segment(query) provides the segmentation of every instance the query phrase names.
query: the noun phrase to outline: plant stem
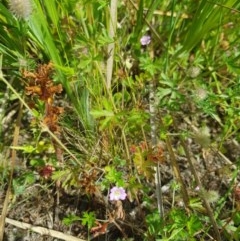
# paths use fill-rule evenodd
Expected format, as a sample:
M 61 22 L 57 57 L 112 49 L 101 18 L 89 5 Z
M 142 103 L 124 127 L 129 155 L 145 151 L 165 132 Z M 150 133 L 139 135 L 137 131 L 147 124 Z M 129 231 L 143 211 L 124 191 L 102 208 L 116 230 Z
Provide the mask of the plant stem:
M 177 180 L 181 187 L 182 196 L 185 207 L 188 208 L 189 204 L 189 198 L 188 193 L 181 175 L 180 171 L 179 166 L 176 159 L 172 146 L 171 141 L 169 136 L 167 136 L 166 139 L 166 143 L 167 147 L 170 157 L 171 165 L 173 169 L 174 174 Z
M 157 140 L 156 129 L 157 131 L 156 122 L 156 118 L 155 95 L 155 81 L 153 78 L 150 82 L 149 102 L 150 121 L 151 131 L 151 141 L 153 150 L 155 148 L 156 148 L 158 140 L 157 142 Z M 161 177 L 160 166 L 159 161 L 154 169 L 155 169 L 155 178 L 156 192 L 158 209 L 160 217 L 163 219 L 164 215 L 163 203 L 162 192 Z
M 200 180 L 198 176 L 197 172 L 194 167 L 193 161 L 193 157 L 191 157 L 191 155 L 185 142 L 181 136 L 180 140 L 186 156 L 192 173 L 193 173 L 195 180 L 197 184 L 200 189 L 200 191 L 199 193 L 202 200 L 206 209 L 211 222 L 215 233 L 215 237 L 217 241 L 221 241 L 221 238 L 219 230 L 212 210 L 209 203 L 202 193 L 201 190 L 203 190 L 203 188 Z M 176 123 L 175 126 L 176 128 Z
M 108 54 L 107 67 L 106 80 L 106 84 L 108 90 L 111 86 L 113 69 L 114 55 L 115 43 L 113 42 L 108 45 Z M 117 0 L 111 0 L 110 13 L 110 20 L 109 33 L 109 37 L 114 39 L 115 35 L 117 20 Z
M 11 193 L 12 183 L 14 170 L 15 166 L 16 155 L 16 151 L 17 150 L 13 149 L 11 151 L 11 168 L 9 177 L 8 186 L 5 198 L 3 205 L 2 211 L 0 219 L 0 241 L 4 240 L 3 239 L 5 223 L 7 213 L 10 199 Z M 13 142 L 13 146 L 17 146 L 19 138 L 19 136 L 21 121 L 23 105 L 20 101 L 20 107 L 17 118 L 14 133 Z

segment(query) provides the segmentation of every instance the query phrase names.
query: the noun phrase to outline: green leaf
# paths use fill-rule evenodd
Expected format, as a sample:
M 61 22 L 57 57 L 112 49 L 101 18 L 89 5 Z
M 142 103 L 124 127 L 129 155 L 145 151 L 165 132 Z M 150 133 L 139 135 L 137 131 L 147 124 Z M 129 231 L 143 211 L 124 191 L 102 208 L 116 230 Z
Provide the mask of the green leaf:
M 124 185 L 124 181 L 122 175 L 123 175 L 122 172 L 116 170 L 116 168 L 112 166 L 106 166 L 105 169 L 106 173 L 105 177 L 110 183 L 115 184 L 118 186 L 122 186 Z
M 114 39 L 109 36 L 105 29 L 102 29 L 102 33 L 98 38 L 98 40 L 97 40 L 99 44 L 103 46 L 114 42 Z
M 190 206 L 193 210 L 197 210 L 197 211 L 205 213 L 203 212 L 205 212 L 205 208 L 204 208 L 200 199 L 198 198 L 194 198 L 190 199 L 189 207 Z
M 24 185 L 30 185 L 34 183 L 36 179 L 35 176 L 36 175 L 32 172 L 29 172 L 25 173 L 22 177 L 24 180 Z
M 79 62 L 79 63 L 78 67 L 83 70 L 89 69 L 88 68 L 92 62 L 92 58 L 91 58 L 88 56 L 82 56 Z
M 235 226 L 240 226 L 240 212 L 236 212 L 233 217 L 233 219 Z
M 90 229 L 94 226 L 96 220 L 95 213 L 93 212 L 84 212 L 83 214 L 83 218 L 81 218 L 82 224 L 87 226 L 89 230 Z
M 185 232 L 184 227 L 180 227 L 182 228 L 174 228 L 171 234 L 171 235 L 168 240 L 176 240 L 174 241 L 180 240 L 178 241 L 182 240 L 186 240 L 185 238 L 187 235 L 186 230 Z
M 218 1 L 210 1 L 204 0 L 198 2 L 197 12 L 196 10 L 194 17 L 191 22 L 191 27 L 188 28 L 185 35 L 185 39 L 183 43 L 183 47 L 178 54 L 180 54 L 184 52 L 185 51 L 189 51 L 193 49 L 196 45 L 200 43 L 207 34 L 212 30 L 220 26 L 220 25 L 224 25 L 228 20 L 228 17 L 231 16 L 230 11 L 230 7 L 231 9 L 234 5 L 234 4 L 238 2 L 237 0 L 230 0 L 226 1 L 225 0 L 223 4 L 214 4 L 216 3 L 214 2 L 219 3 Z
M 201 230 L 202 226 L 202 224 L 198 217 L 196 215 L 192 214 L 191 214 L 190 218 L 186 225 L 188 230 L 189 235 L 192 236 L 198 231 Z
M 107 128 L 107 126 L 110 130 L 114 124 L 115 120 L 114 122 L 115 119 L 112 117 L 106 117 L 105 119 L 100 122 L 100 126 L 99 128 L 101 131 Z
M 163 234 L 163 220 L 159 218 L 159 214 L 158 211 L 156 211 L 152 212 L 153 213 L 147 215 L 146 217 L 146 221 L 148 229 L 148 231 L 151 235 L 156 237 L 157 236 L 161 234 L 162 232 Z
M 228 68 L 231 72 L 239 75 L 240 73 L 240 67 L 237 63 L 229 61 L 230 62 L 226 62 Z
M 166 88 L 158 88 L 157 96 L 159 97 L 159 100 L 163 99 L 163 98 L 172 93 L 172 89 Z
M 89 113 L 93 116 L 93 117 L 97 119 L 97 118 L 106 117 L 112 117 L 114 116 L 114 112 L 107 110 L 94 110 Z
M 54 27 L 58 29 L 59 17 L 59 13 L 57 11 L 56 5 L 56 1 L 54 0 L 49 0 L 44 2 L 49 16 L 54 26 Z
M 26 189 L 25 185 L 20 184 L 17 180 L 13 179 L 13 187 L 14 193 L 17 197 L 17 195 L 21 195 L 25 190 Z
M 63 223 L 68 226 L 72 225 L 75 221 L 79 221 L 82 219 L 80 217 L 73 214 L 69 214 L 67 217 L 63 218 Z
M 25 145 L 23 146 L 11 146 L 12 149 L 16 150 L 20 150 L 24 152 L 25 153 L 31 153 L 35 152 L 36 148 L 31 145 Z
M 146 71 L 146 73 L 151 74 L 149 75 L 154 76 L 158 70 L 159 66 L 154 63 L 152 59 L 148 56 L 144 56 L 140 58 L 140 63 L 139 65 L 142 70 Z
M 34 167 L 41 167 L 45 165 L 45 161 L 42 159 L 31 159 L 30 161 L 30 165 Z
M 154 175 L 155 172 L 153 168 L 155 165 L 155 163 L 151 161 L 147 160 L 147 159 L 144 153 L 142 153 L 139 149 L 135 154 L 133 159 L 134 165 L 135 165 L 137 169 L 139 174 L 141 174 L 146 177 L 146 178 L 151 179 L 155 176 Z

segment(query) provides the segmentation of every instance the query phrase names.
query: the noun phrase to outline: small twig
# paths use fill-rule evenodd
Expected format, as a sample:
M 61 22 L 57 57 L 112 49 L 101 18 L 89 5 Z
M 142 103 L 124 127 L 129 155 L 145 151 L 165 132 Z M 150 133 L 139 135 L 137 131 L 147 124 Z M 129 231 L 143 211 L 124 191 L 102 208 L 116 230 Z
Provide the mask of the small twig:
M 8 206 L 10 198 L 12 184 L 14 168 L 15 166 L 15 162 L 17 155 L 17 151 L 14 149 L 12 149 L 11 160 L 11 170 L 9 178 L 8 187 L 4 202 L 3 206 L 2 213 L 0 220 L 0 241 L 4 240 L 3 239 L 3 232 L 5 224 L 5 220 L 7 213 Z M 17 118 L 16 124 L 13 136 L 13 145 L 16 146 L 17 146 L 18 140 L 19 138 L 20 126 L 22 115 L 22 108 L 23 106 L 21 102 Z
M 38 226 L 36 226 L 26 223 L 15 220 L 8 218 L 6 218 L 6 223 L 10 224 L 22 229 L 27 230 L 29 230 L 38 233 L 42 235 L 46 235 L 63 240 L 68 241 L 86 241 L 86 240 L 72 236 L 73 235 L 66 234 L 61 232 L 46 228 Z
M 3 239 L 5 222 L 8 209 L 8 206 L 10 198 L 12 183 L 16 157 L 16 151 L 17 150 L 13 149 L 11 151 L 11 170 L 10 172 L 8 186 L 4 202 L 2 212 L 0 219 L 0 241 L 4 240 Z M 20 125 L 22 114 L 22 108 L 23 106 L 21 102 L 16 122 L 15 131 L 14 129 L 13 145 L 16 146 L 18 142 L 20 129 Z

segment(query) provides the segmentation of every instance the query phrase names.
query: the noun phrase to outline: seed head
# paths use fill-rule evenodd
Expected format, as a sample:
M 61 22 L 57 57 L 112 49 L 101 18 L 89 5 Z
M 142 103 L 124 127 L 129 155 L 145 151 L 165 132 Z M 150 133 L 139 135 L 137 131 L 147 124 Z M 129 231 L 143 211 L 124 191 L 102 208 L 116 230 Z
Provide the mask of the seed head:
M 201 69 L 200 68 L 195 66 L 191 66 L 187 71 L 187 75 L 192 78 L 194 78 L 199 77 L 197 76 L 201 73 Z
M 207 190 L 203 191 L 203 194 L 206 199 L 207 199 L 209 203 L 214 203 L 218 201 L 220 197 L 219 193 L 217 191 L 213 190 L 211 190 L 205 191 Z
M 194 138 L 196 143 L 200 145 L 204 148 L 208 148 L 210 146 L 211 142 L 210 135 L 210 131 L 208 127 L 206 126 L 203 127 L 198 131 L 194 134 Z
M 32 11 L 32 5 L 31 0 L 10 0 L 9 2 L 9 6 L 10 10 L 17 18 L 22 19 L 26 19 L 31 15 Z
M 203 88 L 197 88 L 195 92 L 195 93 L 197 100 L 201 100 L 199 101 L 206 99 L 208 95 L 207 90 L 206 90 Z

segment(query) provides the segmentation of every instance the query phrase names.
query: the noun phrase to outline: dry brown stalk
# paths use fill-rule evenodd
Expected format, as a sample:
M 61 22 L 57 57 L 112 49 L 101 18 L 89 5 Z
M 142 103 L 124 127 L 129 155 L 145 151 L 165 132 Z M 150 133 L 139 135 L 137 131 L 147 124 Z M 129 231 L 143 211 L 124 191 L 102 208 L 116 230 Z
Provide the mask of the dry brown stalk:
M 202 200 L 205 207 L 208 215 L 212 224 L 213 229 L 215 234 L 215 237 L 217 241 L 221 241 L 221 238 L 218 226 L 214 217 L 214 215 L 210 205 L 208 201 L 202 193 L 203 192 L 199 192 L 199 195 Z M 190 168 L 191 171 L 200 190 L 203 190 L 203 187 L 199 177 L 193 163 L 194 158 L 192 157 L 188 148 L 185 142 L 181 136 L 180 137 L 180 141 L 183 148 L 189 164 Z M 175 127 L 177 130 L 177 125 L 175 120 L 174 123 Z
M 13 149 L 11 151 L 11 170 L 10 172 L 8 186 L 4 202 L 2 212 L 0 219 L 0 241 L 2 241 L 3 240 L 4 230 L 7 212 L 8 212 L 8 206 L 10 199 L 11 189 L 13 177 L 14 168 L 15 166 L 16 155 L 16 151 L 17 150 Z M 20 125 L 22 113 L 22 108 L 23 106 L 21 102 L 20 107 L 17 118 L 16 125 L 14 130 L 13 145 L 13 146 L 17 146 L 18 141 L 19 139 Z
M 86 240 L 72 236 L 73 235 L 66 234 L 61 232 L 46 228 L 38 226 L 36 226 L 26 223 L 15 220 L 8 218 L 6 218 L 6 223 L 13 225 L 16 227 L 26 230 L 27 230 L 38 233 L 42 235 L 46 235 L 63 240 L 68 241 L 86 241 Z

